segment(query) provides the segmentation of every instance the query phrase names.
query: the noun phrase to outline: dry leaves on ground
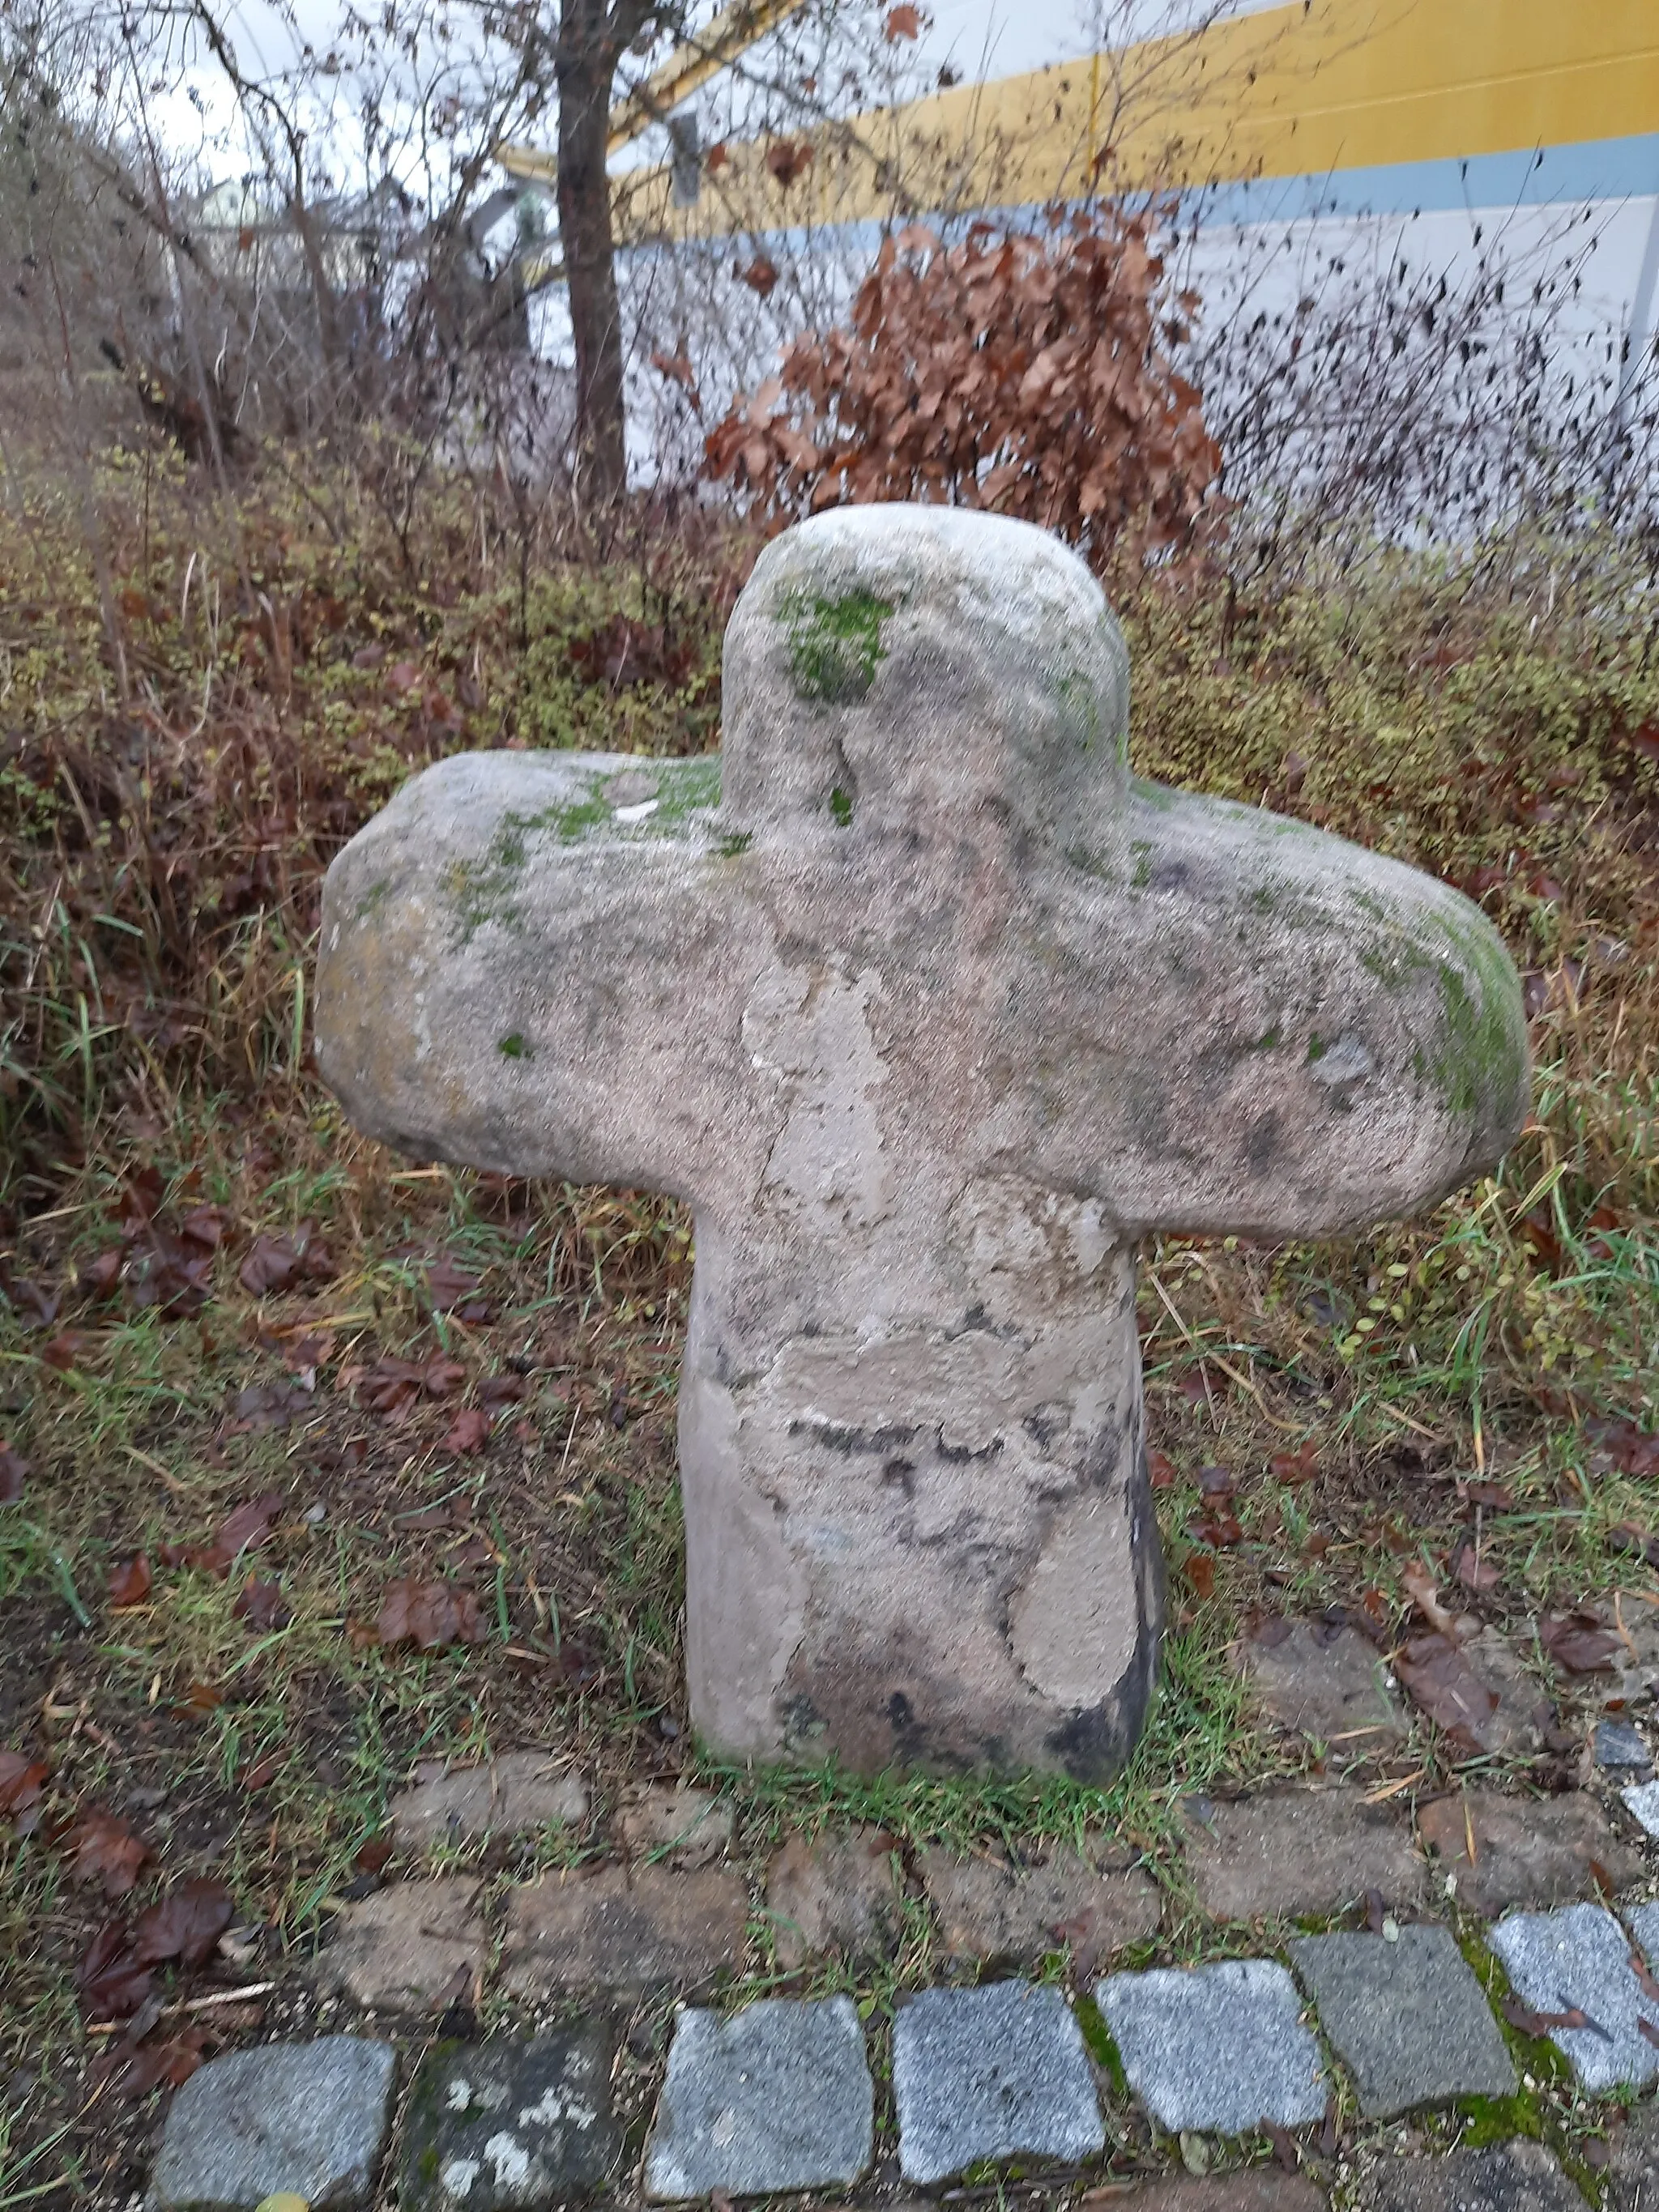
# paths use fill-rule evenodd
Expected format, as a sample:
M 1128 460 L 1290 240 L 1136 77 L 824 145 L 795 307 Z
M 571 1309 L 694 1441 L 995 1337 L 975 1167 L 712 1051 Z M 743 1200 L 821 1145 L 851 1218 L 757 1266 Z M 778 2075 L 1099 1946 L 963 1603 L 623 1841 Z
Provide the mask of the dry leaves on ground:
M 12 1504 L 21 1499 L 30 1470 L 27 1463 L 6 1441 L 0 1441 L 0 1504 Z
M 39 1804 L 50 1771 L 45 1759 L 31 1759 L 21 1753 L 0 1749 L 0 1816 L 15 1816 Z
M 1457 1744 L 1472 1753 L 1480 1749 L 1479 1737 L 1499 1705 L 1499 1697 L 1478 1679 L 1455 1638 L 1437 1633 L 1413 1640 L 1395 1657 L 1395 1672 L 1417 1705 Z
M 316 1235 L 313 1225 L 307 1221 L 286 1236 L 262 1235 L 257 1238 L 239 1268 L 239 1279 L 244 1288 L 255 1297 L 288 1291 L 301 1279 L 320 1282 L 332 1279 L 337 1270 L 325 1243 Z
M 1595 1613 L 1582 1609 L 1563 1616 L 1542 1615 L 1536 1626 L 1540 1645 L 1558 1664 L 1571 1673 L 1590 1673 L 1611 1669 L 1615 1655 L 1624 1648 L 1621 1638 L 1607 1628 Z
M 175 1960 L 188 1969 L 201 1965 L 210 1954 L 234 1917 L 234 1901 L 228 1888 L 215 1877 L 200 1877 L 184 1881 L 141 1916 L 134 1930 L 132 1954 L 140 1966 Z
M 164 1566 L 186 1565 L 222 1578 L 245 1553 L 258 1548 L 269 1539 L 273 1522 L 283 1504 L 282 1494 L 272 1490 L 234 1509 L 208 1545 L 191 1547 L 168 1543 L 158 1547 L 158 1557 Z
M 231 1608 L 233 1618 L 260 1632 L 272 1631 L 285 1626 L 293 1616 L 276 1580 L 263 1580 L 250 1573 Z
M 77 1881 L 99 1881 L 108 1897 L 126 1895 L 135 1885 L 139 1871 L 150 1855 L 149 1847 L 115 1815 L 95 1806 L 81 1814 L 61 1838 L 62 1848 L 71 1857 L 71 1874 Z
M 152 1586 L 152 1571 L 148 1559 L 143 1553 L 137 1553 L 118 1564 L 110 1575 L 108 1585 L 108 1601 L 112 1609 L 118 1610 L 143 1605 L 149 1598 Z
M 482 1407 L 463 1407 L 458 1411 L 451 1427 L 442 1440 L 442 1449 L 463 1454 L 474 1454 L 483 1449 L 490 1432 L 490 1414 Z
M 388 1584 L 374 1626 L 374 1637 L 383 1648 L 392 1649 L 409 1643 L 423 1650 L 438 1650 L 457 1643 L 471 1644 L 483 1641 L 483 1632 L 477 1598 L 473 1591 L 446 1580 L 404 1577 Z

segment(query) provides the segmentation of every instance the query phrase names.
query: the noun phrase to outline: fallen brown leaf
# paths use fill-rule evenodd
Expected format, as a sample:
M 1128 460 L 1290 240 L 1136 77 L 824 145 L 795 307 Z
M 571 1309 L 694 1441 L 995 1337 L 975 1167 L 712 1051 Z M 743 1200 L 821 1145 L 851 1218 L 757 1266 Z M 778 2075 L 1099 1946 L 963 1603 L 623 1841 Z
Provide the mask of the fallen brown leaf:
M 1418 1560 L 1412 1560 L 1401 1570 L 1401 1583 L 1410 1598 L 1437 1632 L 1443 1636 L 1451 1636 L 1455 1630 L 1455 1619 L 1439 1602 L 1437 1586 L 1428 1571 Z
M 283 1504 L 281 1494 L 272 1490 L 234 1509 L 208 1546 L 192 1547 L 185 1554 L 189 1565 L 222 1577 L 245 1553 L 258 1548 L 268 1540 L 273 1522 Z
M 102 1925 L 77 1966 L 76 1978 L 84 2013 L 88 2019 L 101 2020 L 128 2017 L 138 2011 L 150 1994 L 152 1978 L 149 1970 L 138 1964 L 132 1954 L 130 1931 L 125 1923 L 118 1917 Z
M 1595 1613 L 1581 1609 L 1565 1616 L 1542 1615 L 1536 1626 L 1540 1644 L 1557 1663 L 1571 1673 L 1590 1673 L 1610 1669 L 1614 1655 L 1623 1648 L 1620 1638 L 1605 1627 Z
M 1473 1752 L 1480 1748 L 1478 1732 L 1483 1729 L 1499 1704 L 1499 1698 L 1478 1679 L 1455 1639 L 1442 1634 L 1416 1638 L 1395 1656 L 1395 1672 L 1419 1707 L 1459 1745 Z
M 489 1435 L 491 1424 L 489 1413 L 481 1407 L 464 1407 L 458 1412 L 449 1430 L 442 1440 L 441 1449 L 465 1454 L 473 1454 L 482 1449 Z
M 225 1885 L 214 1877 L 199 1877 L 180 1884 L 141 1916 L 135 1929 L 132 1950 L 135 1964 L 146 1966 L 174 1960 L 187 1969 L 202 1965 L 234 1917 L 234 1899 Z
M 1498 1587 L 1501 1578 L 1500 1571 L 1491 1560 L 1480 1558 L 1474 1541 L 1466 1541 L 1456 1549 L 1450 1571 L 1460 1585 L 1476 1595 L 1488 1594 Z
M 0 1749 L 0 1815 L 14 1815 L 39 1803 L 50 1771 L 45 1759 L 29 1759 L 21 1753 Z
M 388 1584 L 375 1625 L 375 1634 L 383 1648 L 391 1649 L 409 1642 L 428 1651 L 458 1643 L 476 1644 L 483 1639 L 483 1627 L 476 1594 L 448 1581 L 404 1577 Z
M 1274 1480 L 1286 1486 L 1295 1486 L 1315 1479 L 1319 1472 L 1317 1452 L 1313 1441 L 1309 1438 L 1293 1453 L 1282 1453 L 1273 1455 L 1270 1462 L 1270 1473 Z
M 131 2099 L 143 2095 L 158 2087 L 180 2087 L 204 2063 L 210 2032 L 202 2026 L 189 2026 L 165 2038 L 143 2042 L 125 2053 L 125 2066 L 113 2075 L 117 2093 Z
M 140 1869 L 149 1856 L 149 1847 L 114 1815 L 95 1806 L 81 1814 L 63 1838 L 63 1847 L 72 1857 L 71 1873 L 77 1881 L 99 1881 L 108 1897 L 126 1895 L 135 1885 Z
M 108 1585 L 108 1601 L 112 1609 L 122 1609 L 143 1605 L 149 1596 L 152 1585 L 152 1571 L 147 1557 L 140 1553 L 131 1556 L 112 1570 Z
M 447 1312 L 476 1295 L 481 1284 L 479 1277 L 445 1254 L 430 1264 L 426 1271 L 426 1285 L 429 1301 L 434 1311 Z
M 1567 2031 L 1589 2027 L 1593 2025 L 1587 2014 L 1578 2008 L 1571 2008 L 1559 2013 L 1544 2013 L 1533 2011 L 1517 1998 L 1511 1996 L 1503 2000 L 1500 2008 L 1509 2024 L 1527 2035 L 1539 2037 L 1555 2030 Z
M 262 1580 L 250 1574 L 232 1606 L 232 1617 L 263 1632 L 283 1627 L 293 1617 L 285 1601 L 280 1583 L 275 1580 Z
M 64 1331 L 51 1339 L 42 1348 L 39 1355 L 43 1364 L 60 1372 L 71 1372 L 82 1365 L 95 1342 L 94 1339 L 80 1331 Z

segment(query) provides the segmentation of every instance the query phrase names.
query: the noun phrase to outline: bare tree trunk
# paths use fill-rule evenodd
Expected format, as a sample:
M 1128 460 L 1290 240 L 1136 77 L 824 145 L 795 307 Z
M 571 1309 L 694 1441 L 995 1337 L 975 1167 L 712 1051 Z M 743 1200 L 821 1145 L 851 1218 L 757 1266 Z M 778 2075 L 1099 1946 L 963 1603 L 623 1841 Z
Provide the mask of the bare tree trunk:
M 614 502 L 625 490 L 623 359 L 606 158 L 609 112 L 619 42 L 601 0 L 564 0 L 556 64 L 559 96 L 557 164 L 559 222 L 576 359 L 577 446 L 592 496 L 603 503 Z

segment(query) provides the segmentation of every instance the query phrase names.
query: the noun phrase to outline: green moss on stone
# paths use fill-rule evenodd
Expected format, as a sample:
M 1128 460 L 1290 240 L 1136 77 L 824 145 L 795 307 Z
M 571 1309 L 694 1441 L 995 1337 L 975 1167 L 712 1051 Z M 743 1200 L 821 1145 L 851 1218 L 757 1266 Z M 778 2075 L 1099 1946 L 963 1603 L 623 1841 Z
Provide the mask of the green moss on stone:
M 658 803 L 639 823 L 619 825 L 599 781 L 591 782 L 586 791 L 529 814 L 509 809 L 501 817 L 481 858 L 452 863 L 443 878 L 465 945 L 488 921 L 514 927 L 523 920 L 518 893 L 534 840 L 572 845 L 609 826 L 617 836 L 647 840 L 678 835 L 690 817 L 716 809 L 720 798 L 720 763 L 718 754 L 664 761 L 658 766 Z
M 1152 810 L 1161 812 L 1172 811 L 1185 801 L 1190 804 L 1190 795 L 1181 793 L 1170 787 L 1138 775 L 1132 775 L 1129 780 L 1130 790 L 1135 799 Z
M 780 613 L 787 630 L 791 674 L 798 696 L 820 704 L 842 704 L 861 699 L 869 690 L 880 660 L 885 657 L 880 624 L 894 612 L 892 604 L 861 589 L 833 599 L 797 589 L 785 593 L 780 602 Z
M 501 1038 L 497 1048 L 499 1054 L 504 1057 L 515 1060 L 529 1057 L 529 1051 L 522 1034 L 515 1031 Z
M 1130 848 L 1133 859 L 1130 881 L 1132 888 L 1139 890 L 1149 886 L 1152 878 L 1152 845 L 1148 840 L 1133 840 Z
M 1091 1994 L 1079 1995 L 1074 2006 L 1074 2014 L 1088 2050 L 1098 2067 L 1107 2075 L 1115 2097 L 1127 2103 L 1131 2094 L 1120 2052 Z
M 854 809 L 853 799 L 847 791 L 839 786 L 831 789 L 829 797 L 830 811 L 838 826 L 849 826 L 853 819 Z
M 718 753 L 665 761 L 660 763 L 658 806 L 640 827 L 646 835 L 659 835 L 684 823 L 690 816 L 716 807 L 720 801 L 721 765 Z
M 392 886 L 390 879 L 382 878 L 373 884 L 357 905 L 354 919 L 360 921 L 374 915 L 390 895 Z
M 1430 1062 L 1430 1072 L 1450 1112 L 1467 1115 L 1516 1096 L 1525 1082 L 1526 1049 L 1517 979 L 1500 939 L 1483 918 L 1473 913 L 1467 925 L 1443 915 L 1436 921 L 1454 957 L 1440 953 L 1435 963 L 1442 1006 L 1443 1030 L 1439 1052 Z

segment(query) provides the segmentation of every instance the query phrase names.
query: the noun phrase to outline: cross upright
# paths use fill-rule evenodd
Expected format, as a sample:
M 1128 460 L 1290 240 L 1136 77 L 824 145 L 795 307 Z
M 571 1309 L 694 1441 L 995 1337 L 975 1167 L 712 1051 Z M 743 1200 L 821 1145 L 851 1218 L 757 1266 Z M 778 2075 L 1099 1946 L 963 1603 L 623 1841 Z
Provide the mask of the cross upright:
M 708 1745 L 741 1757 L 1110 1775 L 1133 1746 L 1156 1674 L 1163 1582 L 1144 1451 L 1134 1249 L 1157 1229 L 1305 1237 L 1419 1210 L 1498 1160 L 1524 1119 L 1529 1080 L 1518 979 L 1480 911 L 1429 876 L 1269 812 L 1149 785 L 1127 770 L 1127 653 L 1097 582 L 1068 550 L 1030 526 L 953 510 L 893 506 L 835 511 L 789 531 L 761 556 L 726 635 L 723 753 L 698 760 L 487 751 L 453 757 L 416 777 L 333 862 L 326 884 L 316 1004 L 320 1065 L 356 1124 L 418 1158 L 674 1194 L 695 1210 L 695 1279 L 679 1401 L 691 1717 Z

